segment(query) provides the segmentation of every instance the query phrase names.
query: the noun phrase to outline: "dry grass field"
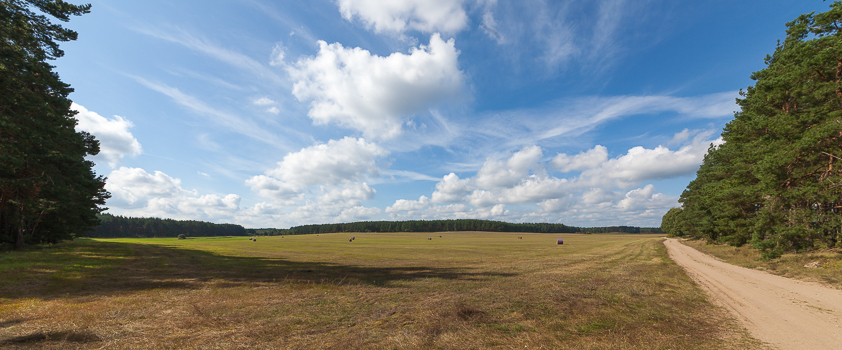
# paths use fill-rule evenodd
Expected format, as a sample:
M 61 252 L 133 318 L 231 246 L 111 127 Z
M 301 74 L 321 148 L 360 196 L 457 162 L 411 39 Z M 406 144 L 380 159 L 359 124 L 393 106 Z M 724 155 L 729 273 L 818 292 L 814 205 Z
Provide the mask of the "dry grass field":
M 35 348 L 60 349 L 87 348 L 167 349 L 197 348 L 212 349 L 255 348 L 280 349 L 580 349 L 752 349 L 759 345 L 727 318 L 724 310 L 710 306 L 701 290 L 667 256 L 661 237 L 650 235 L 602 235 L 448 232 L 444 233 L 345 233 L 261 238 L 253 242 L 244 237 L 235 238 L 78 240 L 24 252 L 0 252 L 0 347 L 12 349 Z M 565 238 L 565 245 L 556 245 L 556 238 Z
M 842 289 L 842 249 L 838 248 L 832 249 L 821 249 L 810 252 L 784 254 L 783 256 L 777 259 L 767 260 L 762 259 L 759 251 L 747 245 L 741 247 L 713 244 L 707 244 L 702 240 L 684 240 L 683 243 L 705 253 L 712 255 L 727 262 L 735 265 L 763 270 L 781 276 L 811 281 L 821 282 L 834 288 Z

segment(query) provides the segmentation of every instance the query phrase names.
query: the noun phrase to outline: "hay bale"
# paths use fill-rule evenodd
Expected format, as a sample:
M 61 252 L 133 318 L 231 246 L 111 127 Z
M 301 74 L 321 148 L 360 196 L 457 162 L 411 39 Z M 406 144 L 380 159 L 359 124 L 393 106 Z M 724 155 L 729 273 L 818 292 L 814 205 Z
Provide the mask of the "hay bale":
M 563 239 L 559 238 L 557 241 L 558 246 L 559 245 L 563 245 L 564 243 Z

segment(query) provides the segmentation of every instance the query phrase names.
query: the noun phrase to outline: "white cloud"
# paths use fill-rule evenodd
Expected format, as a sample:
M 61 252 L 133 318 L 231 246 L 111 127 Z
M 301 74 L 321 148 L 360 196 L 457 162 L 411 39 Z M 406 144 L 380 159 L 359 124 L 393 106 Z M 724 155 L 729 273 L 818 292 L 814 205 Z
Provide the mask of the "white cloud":
M 113 196 L 107 203 L 112 209 L 116 209 L 127 215 L 140 216 L 163 217 L 179 219 L 192 219 L 218 221 L 224 219 L 231 218 L 239 209 L 240 197 L 234 193 L 223 196 L 212 194 L 199 195 L 196 190 L 186 190 L 181 187 L 181 180 L 170 176 L 160 171 L 156 171 L 152 174 L 147 173 L 144 169 L 121 167 L 109 175 L 105 187 Z
M 592 183 L 606 180 L 614 180 L 621 187 L 627 187 L 644 181 L 657 180 L 692 175 L 698 170 L 710 145 L 719 145 L 723 143 L 721 138 L 714 140 L 706 140 L 697 136 L 691 143 L 673 151 L 663 146 L 658 146 L 653 149 L 648 149 L 638 146 L 631 149 L 624 155 L 617 158 L 613 158 L 605 162 L 598 167 L 583 171 L 581 175 L 582 181 Z
M 510 158 L 504 161 L 500 161 L 488 159 L 483 166 L 478 172 L 475 179 L 477 186 L 484 188 L 489 188 L 510 187 L 517 184 L 529 175 L 529 169 L 536 169 L 543 155 L 541 148 L 537 146 L 531 146 L 514 153 Z
M 283 144 L 277 136 L 251 120 L 241 118 L 237 115 L 220 110 L 213 107 L 193 96 L 184 93 L 178 89 L 164 84 L 155 83 L 139 77 L 131 77 L 148 88 L 163 94 L 171 98 L 177 103 L 191 110 L 224 128 L 227 131 L 231 131 L 283 148 L 287 148 L 287 145 Z
M 266 175 L 253 176 L 244 183 L 261 197 L 272 199 L 274 203 L 284 206 L 295 206 L 294 210 L 286 216 L 287 221 L 292 219 L 299 223 L 305 222 L 320 223 L 339 220 L 344 221 L 349 218 L 362 218 L 372 216 L 375 208 L 362 207 L 363 202 L 374 198 L 377 191 L 368 185 L 366 179 L 375 179 L 380 176 L 377 161 L 380 157 L 386 156 L 388 152 L 375 144 L 361 139 L 346 137 L 339 140 L 331 140 L 327 143 L 314 145 L 286 155 L 276 168 L 266 171 Z
M 408 30 L 412 30 L 429 33 L 439 32 L 454 33 L 465 28 L 468 20 L 467 15 L 462 7 L 464 0 L 338 0 L 339 9 L 343 17 L 347 20 L 352 21 L 354 17 L 359 17 L 367 27 L 371 28 L 378 33 L 401 33 Z
M 301 194 L 306 191 L 305 187 L 299 185 L 287 183 L 265 175 L 260 175 L 247 179 L 244 183 L 254 191 L 258 193 L 261 197 L 273 199 L 286 204 L 294 204 L 296 200 L 298 200 L 302 198 Z
M 275 66 L 284 66 L 285 64 L 284 60 L 286 53 L 286 49 L 281 42 L 275 44 L 272 53 L 270 57 L 270 65 Z M 290 32 L 290 36 L 294 35 Z
M 600 124 L 623 117 L 646 114 L 652 114 L 666 112 L 675 112 L 681 115 L 693 118 L 720 118 L 732 115 L 734 110 L 739 109 L 734 100 L 737 92 L 726 92 L 697 97 L 676 97 L 660 95 L 650 96 L 621 96 L 606 98 L 587 98 L 572 102 L 568 107 L 573 120 L 557 123 L 557 127 L 548 129 L 544 128 L 538 139 L 545 139 L 570 133 L 587 131 Z
M 471 181 L 467 179 L 461 179 L 454 173 L 450 173 L 442 178 L 442 180 L 435 185 L 436 190 L 432 194 L 432 201 L 436 203 L 443 203 L 458 202 L 462 201 L 464 196 L 470 192 L 470 185 Z
M 276 104 L 276 101 L 266 97 L 261 97 L 253 100 L 253 104 L 257 105 L 258 106 L 264 106 Z
M 157 28 L 147 27 L 137 29 L 138 32 L 160 39 L 178 44 L 195 51 L 200 52 L 218 60 L 249 72 L 256 77 L 269 80 L 275 83 L 285 84 L 286 82 L 271 70 L 259 62 L 243 54 L 218 46 L 207 39 L 198 37 L 180 28 L 175 27 L 165 28 Z
M 405 211 L 416 211 L 424 209 L 430 205 L 430 201 L 428 197 L 421 195 L 418 200 L 409 200 L 401 199 L 397 200 L 393 205 L 386 208 L 385 211 L 388 213 L 393 213 Z
M 594 148 L 580 153 L 574 156 L 569 156 L 563 153 L 559 153 L 550 163 L 553 167 L 557 168 L 562 172 L 579 171 L 594 168 L 607 161 L 608 152 L 606 147 L 597 144 Z
M 608 189 L 602 188 L 591 188 L 585 191 L 582 195 L 582 203 L 590 205 L 596 204 L 607 203 L 613 203 L 622 198 L 622 193 L 616 192 Z
M 546 212 L 551 213 L 556 213 L 564 211 L 571 207 L 575 202 L 575 198 L 572 194 L 567 196 L 559 198 L 555 198 L 544 200 L 538 203 L 538 206 Z
M 354 207 L 343 210 L 337 218 L 338 220 L 347 222 L 354 221 L 364 220 L 369 218 L 382 212 L 382 210 L 378 208 L 370 207 L 354 206 Z
M 71 103 L 71 109 L 79 112 L 75 116 L 78 121 L 76 129 L 93 134 L 100 143 L 100 153 L 94 159 L 102 159 L 106 162 L 113 168 L 117 163 L 121 163 L 125 156 L 136 156 L 142 154 L 142 148 L 140 144 L 128 129 L 134 126 L 130 121 L 115 115 L 113 119 L 108 119 L 75 103 Z
M 665 95 L 597 97 L 558 100 L 540 108 L 502 111 L 483 115 L 483 123 L 477 123 L 466 127 L 468 134 L 478 135 L 477 140 L 487 142 L 486 147 L 499 150 L 541 144 L 569 142 L 571 137 L 579 136 L 613 121 L 649 114 L 672 113 L 678 118 L 708 119 L 732 117 L 734 111 L 740 108 L 735 102 L 738 93 L 734 91 L 695 97 L 677 97 Z
M 331 140 L 325 144 L 320 144 L 302 149 L 298 152 L 287 154 L 275 169 L 269 170 L 265 174 L 289 183 L 301 186 L 320 185 L 336 185 L 346 181 L 359 181 L 367 177 L 379 177 L 379 169 L 376 160 L 388 154 L 388 152 L 375 144 L 368 142 L 364 139 L 346 137 L 339 140 Z
M 461 178 L 454 173 L 446 175 L 437 183 L 430 199 L 423 195 L 417 200 L 398 200 L 385 210 L 394 219 L 425 218 L 494 218 L 500 220 L 532 220 L 563 222 L 576 225 L 656 225 L 665 211 L 677 205 L 678 197 L 658 193 L 653 184 L 640 184 L 647 181 L 691 175 L 701 163 L 710 143 L 721 144 L 721 139 L 710 141 L 711 131 L 680 131 L 672 140 L 684 140 L 685 144 L 675 151 L 660 145 L 654 148 L 634 147 L 618 157 L 608 158 L 608 148 L 599 145 L 574 155 L 560 154 L 548 161 L 543 160 L 543 150 L 537 146 L 528 146 L 502 159 L 488 158 L 473 177 Z M 581 173 L 566 174 L 572 171 Z
M 617 203 L 617 207 L 621 210 L 626 211 L 639 211 L 644 210 L 670 208 L 675 205 L 677 198 L 671 196 L 667 196 L 661 193 L 655 193 L 655 187 L 651 184 L 649 184 L 644 187 L 632 190 L 626 193 L 625 197 Z
M 363 202 L 361 201 L 372 199 L 376 193 L 376 190 L 370 187 L 364 182 L 360 183 L 356 182 L 349 182 L 338 187 L 324 190 L 322 195 L 318 197 L 318 202 L 324 205 L 358 206 Z
M 433 205 L 417 211 L 409 211 L 405 212 L 399 211 L 393 211 L 389 213 L 392 220 L 425 219 L 485 219 L 502 220 L 511 213 L 502 203 L 491 207 L 479 208 L 472 208 L 465 204 L 461 204 Z
M 653 15 L 658 9 L 651 7 L 648 1 L 609 0 L 575 1 L 560 1 L 534 0 L 530 1 L 506 1 L 499 4 L 495 1 L 477 1 L 482 4 L 483 18 L 480 28 L 500 45 L 510 45 L 503 52 L 512 57 L 512 61 L 530 65 L 538 64 L 547 70 L 554 72 L 573 64 L 579 65 L 584 73 L 591 71 L 599 74 L 614 66 L 621 56 L 642 46 L 651 45 L 659 39 L 658 30 L 652 30 L 651 25 L 663 25 L 663 21 L 653 23 L 652 18 L 662 18 L 662 15 Z M 529 22 L 522 19 L 529 18 Z
M 266 111 L 269 113 L 274 114 L 276 115 L 280 113 L 280 110 L 276 107 L 273 106 L 273 107 L 268 108 Z
M 358 48 L 345 48 L 340 43 L 329 44 L 319 40 L 320 49 L 316 57 L 301 59 L 288 69 L 295 82 L 292 94 L 300 101 L 311 101 L 308 116 L 317 124 L 335 123 L 341 126 L 362 131 L 366 136 L 386 139 L 393 138 L 401 133 L 404 118 L 424 111 L 433 106 L 453 99 L 462 93 L 464 76 L 458 67 L 457 57 L 459 53 L 455 48 L 454 40 L 443 41 L 438 34 L 431 35 L 430 44 L 412 48 L 409 54 L 394 53 L 386 57 L 372 55 L 369 51 Z
M 109 173 L 105 188 L 112 194 L 112 198 L 107 202 L 111 205 L 126 208 L 137 208 L 145 206 L 150 198 L 169 198 L 190 193 L 181 188 L 181 180 L 173 178 L 160 171 L 155 171 L 154 175 L 147 173 L 144 169 L 138 168 L 121 167 Z
M 240 196 L 233 194 L 229 194 L 223 197 L 213 194 L 196 197 L 182 197 L 166 198 L 158 197 L 150 199 L 146 208 L 140 212 L 152 216 L 158 216 L 188 218 L 209 218 L 214 219 L 225 216 L 230 216 L 239 210 Z
M 532 176 L 523 180 L 517 185 L 510 188 L 505 188 L 500 191 L 500 197 L 499 201 L 502 203 L 534 203 L 543 200 L 557 198 L 569 193 L 571 185 L 567 179 L 544 176 Z
M 498 26 L 492 12 L 488 11 L 483 14 L 483 18 L 482 23 L 480 27 L 488 36 L 495 40 L 499 44 L 505 43 L 505 39 L 502 34 L 498 32 L 497 27 Z

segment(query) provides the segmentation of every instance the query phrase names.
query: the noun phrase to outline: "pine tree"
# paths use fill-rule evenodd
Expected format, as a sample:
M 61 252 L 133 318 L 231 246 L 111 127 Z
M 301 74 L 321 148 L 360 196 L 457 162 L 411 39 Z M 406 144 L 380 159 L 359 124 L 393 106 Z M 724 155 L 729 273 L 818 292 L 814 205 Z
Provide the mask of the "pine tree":
M 742 109 L 726 127 L 722 135 L 725 144 L 710 150 L 695 179 L 681 196 L 683 207 L 677 221 L 683 224 L 679 231 L 689 235 L 739 245 L 749 240 L 768 257 L 776 257 L 787 251 L 797 251 L 822 246 L 842 246 L 842 108 L 842 3 L 836 1 L 828 12 L 806 14 L 787 24 L 787 37 L 766 60 L 767 67 L 751 75 L 756 84 L 741 92 L 741 99 L 736 100 Z
M 57 42 L 75 40 L 78 33 L 50 22 L 46 14 L 66 23 L 70 17 L 88 13 L 91 5 L 72 5 L 60 0 L 1 0 L 0 5 L 0 108 L 0 209 L 0 240 L 13 243 L 16 249 L 23 249 L 26 243 L 54 242 L 81 234 L 98 223 L 96 216 L 108 195 L 104 188 L 104 179 L 92 171 L 93 162 L 85 160 L 85 156 L 98 154 L 100 144 L 88 133 L 75 131 L 76 121 L 68 96 L 73 90 L 62 81 L 47 61 L 64 55 Z

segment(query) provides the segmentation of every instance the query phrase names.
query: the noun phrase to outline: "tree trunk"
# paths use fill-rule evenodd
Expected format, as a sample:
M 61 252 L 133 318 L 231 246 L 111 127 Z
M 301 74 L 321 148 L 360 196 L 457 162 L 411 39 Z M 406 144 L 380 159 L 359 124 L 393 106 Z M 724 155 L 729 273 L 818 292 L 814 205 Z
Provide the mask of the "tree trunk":
M 25 249 L 24 238 L 24 228 L 23 217 L 22 213 L 18 213 L 18 226 L 16 230 L 15 229 L 14 242 L 15 250 L 19 250 L 21 251 Z

